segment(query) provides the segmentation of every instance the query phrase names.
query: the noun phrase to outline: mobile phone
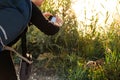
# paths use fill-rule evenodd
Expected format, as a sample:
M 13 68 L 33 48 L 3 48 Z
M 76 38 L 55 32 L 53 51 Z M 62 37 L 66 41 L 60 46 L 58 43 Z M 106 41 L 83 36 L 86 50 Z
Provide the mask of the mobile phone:
M 55 23 L 56 21 L 56 17 L 54 16 L 50 16 L 48 19 L 51 21 L 49 22 Z

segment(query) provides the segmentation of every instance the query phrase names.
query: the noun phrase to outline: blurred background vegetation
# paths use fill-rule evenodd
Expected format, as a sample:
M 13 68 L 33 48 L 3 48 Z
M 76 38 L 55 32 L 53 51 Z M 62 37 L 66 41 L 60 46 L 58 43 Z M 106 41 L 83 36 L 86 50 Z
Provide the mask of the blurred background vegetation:
M 33 54 L 33 60 L 38 63 L 35 63 L 36 68 L 37 68 L 46 64 L 45 67 L 49 68 L 53 68 L 56 72 L 56 73 L 60 78 L 60 80 L 120 80 L 120 24 L 119 24 L 115 21 L 108 27 L 106 32 L 100 25 L 99 28 L 96 27 L 98 18 L 95 16 L 93 16 L 92 21 L 90 25 L 86 25 L 84 21 L 80 24 L 84 27 L 85 27 L 84 31 L 80 30 L 78 30 L 78 24 L 76 16 L 74 12 L 71 7 L 71 0 L 45 0 L 44 4 L 39 8 L 44 12 L 51 12 L 52 14 L 56 14 L 60 16 L 63 19 L 64 23 L 60 29 L 60 31 L 56 34 L 52 36 L 48 36 L 41 32 L 33 25 L 30 26 L 27 33 L 27 47 L 29 52 Z M 20 41 L 18 41 L 15 46 L 15 47 L 19 52 L 20 48 Z M 95 67 L 94 64 L 89 64 L 91 65 L 87 66 L 86 65 L 88 61 L 95 61 Z M 46 58 L 41 58 L 40 54 L 42 54 L 43 55 L 41 56 Z M 103 60 L 100 62 L 101 58 Z M 88 32 L 87 28 L 88 29 L 90 30 Z M 102 30 L 102 34 L 101 32 L 100 30 Z M 106 18 L 107 19 L 108 15 Z M 17 58 L 16 61 L 18 60 Z

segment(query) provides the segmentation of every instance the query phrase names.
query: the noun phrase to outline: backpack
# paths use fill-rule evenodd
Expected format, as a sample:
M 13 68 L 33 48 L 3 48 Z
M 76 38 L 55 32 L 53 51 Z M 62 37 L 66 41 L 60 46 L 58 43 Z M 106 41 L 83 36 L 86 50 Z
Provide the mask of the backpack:
M 14 40 L 24 31 L 27 26 L 27 25 L 29 22 L 31 15 L 32 10 L 31 5 L 31 1 L 29 0 L 0 0 L 0 37 L 3 43 L 6 45 L 13 41 Z M 2 48 L 2 44 L 0 44 L 0 49 Z

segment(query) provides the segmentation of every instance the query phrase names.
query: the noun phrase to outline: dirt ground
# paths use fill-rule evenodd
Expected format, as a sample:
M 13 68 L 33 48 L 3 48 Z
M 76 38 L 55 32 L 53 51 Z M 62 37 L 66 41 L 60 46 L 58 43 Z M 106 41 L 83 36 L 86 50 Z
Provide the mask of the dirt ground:
M 36 67 L 32 65 L 31 75 L 30 76 L 28 80 L 60 80 L 56 74 L 54 69 L 47 69 L 43 67 L 36 68 Z M 17 74 L 19 75 L 19 69 L 20 69 L 19 65 L 15 65 L 15 67 Z M 19 76 L 18 75 L 18 79 L 19 80 Z
M 52 69 L 39 68 L 37 69 L 33 68 L 35 69 L 32 69 L 32 72 L 30 77 L 29 80 L 60 80 L 57 75 L 56 75 L 54 70 Z

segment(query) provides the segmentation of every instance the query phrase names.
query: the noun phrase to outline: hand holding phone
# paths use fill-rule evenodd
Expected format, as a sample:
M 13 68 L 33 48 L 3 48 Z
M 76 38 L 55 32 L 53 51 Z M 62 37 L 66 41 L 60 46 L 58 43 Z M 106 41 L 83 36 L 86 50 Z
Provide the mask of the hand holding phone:
M 62 26 L 63 22 L 58 16 L 51 16 L 48 18 L 50 22 L 58 26 Z
M 49 18 L 50 22 L 55 23 L 56 21 L 56 17 L 54 16 L 50 16 Z

